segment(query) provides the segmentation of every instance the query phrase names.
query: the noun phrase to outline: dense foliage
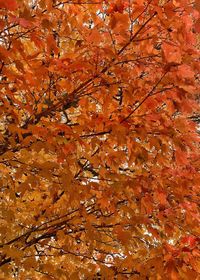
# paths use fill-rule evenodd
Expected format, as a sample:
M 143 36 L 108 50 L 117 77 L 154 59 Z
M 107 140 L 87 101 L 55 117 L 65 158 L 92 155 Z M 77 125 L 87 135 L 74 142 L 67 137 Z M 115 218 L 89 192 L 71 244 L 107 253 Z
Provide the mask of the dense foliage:
M 199 1 L 183 0 L 113 0 L 109 1 L 95 0 L 0 0 L 0 144 L 1 240 L 0 279 L 133 279 L 173 279 L 198 279 L 200 271 L 199 228 L 200 217 L 199 206 L 200 181 L 199 166 L 199 140 L 195 125 L 189 117 L 199 109 L 196 99 L 199 92 L 199 56 L 200 6 Z

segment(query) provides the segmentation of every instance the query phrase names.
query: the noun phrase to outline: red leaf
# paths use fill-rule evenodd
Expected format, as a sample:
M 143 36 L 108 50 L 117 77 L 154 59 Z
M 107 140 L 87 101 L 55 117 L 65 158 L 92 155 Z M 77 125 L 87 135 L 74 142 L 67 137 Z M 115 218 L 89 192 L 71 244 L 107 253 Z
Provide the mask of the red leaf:
M 33 24 L 29 21 L 23 18 L 20 18 L 19 21 L 20 26 L 24 27 L 25 28 L 30 28 L 32 25 Z
M 0 0 L 0 8 L 4 8 L 9 10 L 12 11 L 16 10 L 18 7 L 18 5 L 16 1 L 14 0 Z
M 196 243 L 197 239 L 196 237 L 192 236 L 189 236 L 182 238 L 182 241 L 181 239 L 182 243 L 190 245 L 188 246 L 190 247 L 194 247 Z

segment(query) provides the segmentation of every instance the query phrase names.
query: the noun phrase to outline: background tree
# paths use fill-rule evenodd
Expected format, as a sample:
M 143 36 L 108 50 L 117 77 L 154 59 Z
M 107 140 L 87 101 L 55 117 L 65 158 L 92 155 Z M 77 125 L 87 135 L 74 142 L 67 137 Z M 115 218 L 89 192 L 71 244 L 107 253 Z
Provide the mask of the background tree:
M 0 128 L 1 246 L 1 279 L 122 279 L 199 279 L 199 220 L 199 141 L 195 125 L 188 117 L 200 109 L 195 101 L 199 89 L 199 14 L 200 10 L 199 1 L 183 0 L 170 1 L 164 0 L 103 1 L 99 0 L 80 1 L 40 0 L 0 0 Z

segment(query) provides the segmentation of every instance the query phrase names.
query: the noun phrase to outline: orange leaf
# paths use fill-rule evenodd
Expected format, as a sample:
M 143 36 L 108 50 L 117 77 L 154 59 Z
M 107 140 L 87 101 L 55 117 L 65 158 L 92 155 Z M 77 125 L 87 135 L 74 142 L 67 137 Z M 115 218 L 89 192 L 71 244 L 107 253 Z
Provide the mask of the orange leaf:
M 162 48 L 164 56 L 164 57 L 167 63 L 172 63 L 177 64 L 181 63 L 182 59 L 181 50 L 180 48 L 172 44 L 168 43 L 163 42 L 165 43 L 162 44 Z

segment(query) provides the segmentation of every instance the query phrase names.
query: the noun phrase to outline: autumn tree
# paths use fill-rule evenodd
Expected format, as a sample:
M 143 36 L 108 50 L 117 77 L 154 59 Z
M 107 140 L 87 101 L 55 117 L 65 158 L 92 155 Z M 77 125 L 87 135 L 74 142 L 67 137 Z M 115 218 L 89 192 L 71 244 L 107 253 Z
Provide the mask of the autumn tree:
M 195 125 L 189 117 L 200 110 L 195 98 L 199 93 L 199 56 L 200 6 L 198 0 L 106 0 L 0 0 L 0 148 L 1 236 L 0 275 L 1 279 L 145 279 L 157 280 L 200 279 L 199 223 L 200 219 L 199 206 L 200 181 L 199 166 L 199 140 Z

